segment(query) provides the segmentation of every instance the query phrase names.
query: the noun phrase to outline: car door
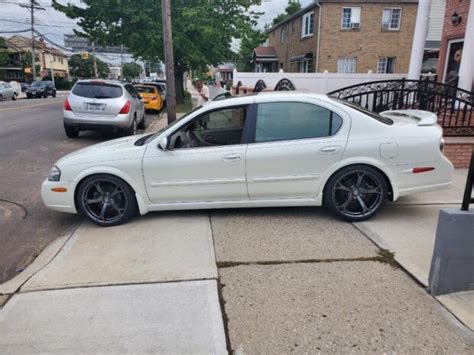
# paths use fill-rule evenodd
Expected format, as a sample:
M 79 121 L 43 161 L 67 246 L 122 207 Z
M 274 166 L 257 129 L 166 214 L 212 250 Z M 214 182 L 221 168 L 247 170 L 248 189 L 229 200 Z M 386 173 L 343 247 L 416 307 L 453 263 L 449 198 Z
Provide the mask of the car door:
M 206 112 L 200 115 L 168 136 L 168 148 L 160 149 L 157 144 L 149 144 L 144 155 L 143 166 L 144 178 L 149 198 L 154 203 L 206 202 L 248 200 L 245 169 L 245 160 L 246 146 L 243 132 L 247 121 L 249 105 L 222 108 Z
M 251 200 L 285 199 L 303 199 L 316 197 L 321 188 L 320 183 L 326 171 L 339 162 L 346 146 L 350 123 L 349 117 L 339 109 L 324 102 L 309 98 L 299 101 L 277 102 L 259 102 L 253 125 L 255 126 L 253 143 L 249 143 L 246 156 L 248 191 Z

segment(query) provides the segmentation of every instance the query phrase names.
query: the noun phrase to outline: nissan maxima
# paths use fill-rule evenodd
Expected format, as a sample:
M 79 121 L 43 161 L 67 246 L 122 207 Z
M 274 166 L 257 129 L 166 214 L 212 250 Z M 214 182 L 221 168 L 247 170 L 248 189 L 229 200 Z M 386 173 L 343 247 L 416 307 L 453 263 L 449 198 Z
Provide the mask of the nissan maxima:
M 46 206 L 54 210 L 71 213 L 82 213 L 93 222 L 102 226 L 118 225 L 138 214 L 143 215 L 151 211 L 191 209 L 293 206 L 324 206 L 341 218 L 350 221 L 360 221 L 375 216 L 387 200 L 396 201 L 400 196 L 444 188 L 450 184 L 454 167 L 443 154 L 442 130 L 437 124 L 437 116 L 430 112 L 415 110 L 386 111 L 379 114 L 364 110 L 359 106 L 322 95 L 292 92 L 288 93 L 268 93 L 220 100 L 198 108 L 157 133 L 122 138 L 84 148 L 62 158 L 54 165 L 42 186 L 42 197 Z

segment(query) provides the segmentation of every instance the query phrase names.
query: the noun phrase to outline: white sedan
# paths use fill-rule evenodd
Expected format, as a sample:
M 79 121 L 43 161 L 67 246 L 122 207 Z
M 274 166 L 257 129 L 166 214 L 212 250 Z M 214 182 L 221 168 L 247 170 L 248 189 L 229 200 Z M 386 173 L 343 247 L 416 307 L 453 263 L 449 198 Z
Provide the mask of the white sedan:
M 42 198 L 47 207 L 59 211 L 73 213 L 81 212 L 98 225 L 109 226 L 120 224 L 138 213 L 143 215 L 151 211 L 212 208 L 298 206 L 325 206 L 337 215 L 349 221 L 359 221 L 374 216 L 387 200 L 394 201 L 403 195 L 444 188 L 450 184 L 454 167 L 443 154 L 442 132 L 433 113 L 413 110 L 389 111 L 377 114 L 365 110 L 360 107 L 322 95 L 284 92 L 232 98 L 210 103 L 193 111 L 157 133 L 123 138 L 91 146 L 68 155 L 57 162 L 42 186 Z

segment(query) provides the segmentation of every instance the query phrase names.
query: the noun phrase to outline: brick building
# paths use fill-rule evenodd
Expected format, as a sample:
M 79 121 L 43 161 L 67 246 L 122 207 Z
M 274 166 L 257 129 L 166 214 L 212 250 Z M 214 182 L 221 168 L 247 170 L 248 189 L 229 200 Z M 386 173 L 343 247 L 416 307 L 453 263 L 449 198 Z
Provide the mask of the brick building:
M 406 73 L 408 69 L 416 16 L 418 0 L 399 0 L 395 1 L 383 0 L 320 0 L 316 1 L 267 30 L 268 42 L 266 53 L 274 53 L 272 58 L 267 57 L 266 60 L 275 63 L 271 68 L 262 66 L 263 71 L 273 71 L 281 69 L 287 72 L 323 72 L 366 73 L 370 71 L 382 73 Z M 256 53 L 263 50 L 257 48 Z M 256 67 L 256 72 L 261 68 Z M 257 57 L 255 63 L 259 62 Z
M 457 79 L 459 75 L 465 42 L 466 28 L 468 22 L 470 5 L 472 1 L 468 0 L 447 0 L 442 36 L 438 66 L 439 81 L 444 82 L 449 82 Z

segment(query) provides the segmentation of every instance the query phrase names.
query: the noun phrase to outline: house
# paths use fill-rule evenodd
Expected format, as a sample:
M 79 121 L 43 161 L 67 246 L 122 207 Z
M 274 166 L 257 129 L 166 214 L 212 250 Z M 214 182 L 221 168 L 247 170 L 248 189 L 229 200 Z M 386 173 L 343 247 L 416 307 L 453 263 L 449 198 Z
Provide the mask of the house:
M 60 77 L 67 78 L 69 74 L 68 61 L 67 55 L 55 48 L 47 45 L 45 41 L 42 38 L 38 40 L 35 40 L 36 63 L 40 68 L 40 72 L 36 74 L 41 77 L 51 76 L 51 71 L 53 71 L 55 77 Z M 15 35 L 6 40 L 7 45 L 15 48 L 22 55 L 27 52 L 32 52 L 32 39 L 19 35 Z M 31 74 L 31 67 L 27 72 Z
M 474 70 L 474 0 L 447 0 L 440 49 L 440 53 L 438 67 L 438 80 L 444 83 L 447 83 L 459 80 L 459 86 L 464 89 L 470 91 L 474 90 L 473 86 Z
M 277 71 L 281 69 L 286 72 L 319 72 L 366 73 L 370 71 L 380 73 L 406 73 L 408 69 L 417 13 L 418 0 L 322 0 L 314 2 L 267 30 L 269 46 L 256 48 L 254 52 L 255 71 Z

